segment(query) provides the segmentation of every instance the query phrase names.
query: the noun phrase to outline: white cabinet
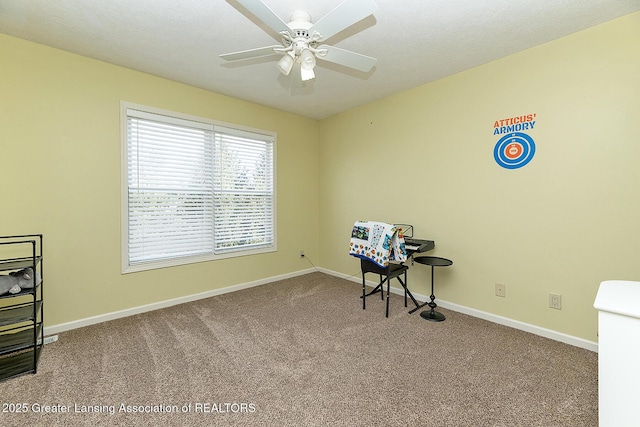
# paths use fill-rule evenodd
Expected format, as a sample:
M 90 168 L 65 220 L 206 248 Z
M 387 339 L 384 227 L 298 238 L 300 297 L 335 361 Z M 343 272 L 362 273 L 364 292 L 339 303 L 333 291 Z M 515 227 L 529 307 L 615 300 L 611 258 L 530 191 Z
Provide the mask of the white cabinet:
M 599 338 L 598 349 L 599 423 L 600 427 L 610 427 L 639 426 L 640 420 L 640 282 L 630 281 L 612 281 L 601 282 L 595 301 L 594 306 L 598 311 L 598 334 Z

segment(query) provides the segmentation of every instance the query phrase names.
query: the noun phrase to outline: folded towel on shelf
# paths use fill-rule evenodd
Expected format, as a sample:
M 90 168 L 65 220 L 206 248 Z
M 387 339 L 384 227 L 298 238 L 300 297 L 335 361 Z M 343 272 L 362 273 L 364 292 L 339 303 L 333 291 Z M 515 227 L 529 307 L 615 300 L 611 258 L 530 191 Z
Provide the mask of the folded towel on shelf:
M 382 267 L 388 267 L 390 259 L 400 262 L 406 261 L 407 257 L 404 240 L 401 231 L 394 225 L 381 222 L 367 221 L 356 221 L 353 227 L 350 242 L 350 255 L 371 261 Z

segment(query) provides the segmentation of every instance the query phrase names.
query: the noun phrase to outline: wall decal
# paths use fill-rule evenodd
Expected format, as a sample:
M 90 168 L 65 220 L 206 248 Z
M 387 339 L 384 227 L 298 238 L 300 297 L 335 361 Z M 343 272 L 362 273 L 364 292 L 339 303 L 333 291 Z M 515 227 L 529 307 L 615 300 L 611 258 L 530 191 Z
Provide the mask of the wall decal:
M 535 154 L 536 148 L 534 140 L 527 134 L 520 131 L 534 129 L 536 122 L 536 114 L 531 114 L 494 121 L 494 135 L 506 134 L 499 139 L 494 148 L 494 160 L 502 167 L 508 169 L 516 169 L 524 166 L 529 163 Z

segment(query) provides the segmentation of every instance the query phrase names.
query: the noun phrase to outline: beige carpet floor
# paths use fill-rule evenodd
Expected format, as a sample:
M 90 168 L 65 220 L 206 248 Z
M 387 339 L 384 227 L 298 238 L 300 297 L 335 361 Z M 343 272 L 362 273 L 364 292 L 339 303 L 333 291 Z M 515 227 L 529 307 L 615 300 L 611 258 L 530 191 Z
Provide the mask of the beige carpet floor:
M 18 377 L 0 384 L 1 426 L 53 426 L 57 425 L 128 426 L 468 426 L 598 426 L 597 354 L 589 351 L 443 309 L 447 321 L 434 324 L 406 311 L 401 296 L 391 295 L 390 318 L 384 318 L 384 302 L 377 297 L 367 298 L 367 310 L 361 310 L 360 285 L 318 272 L 262 286 L 62 333 L 57 342 L 45 346 L 37 374 Z

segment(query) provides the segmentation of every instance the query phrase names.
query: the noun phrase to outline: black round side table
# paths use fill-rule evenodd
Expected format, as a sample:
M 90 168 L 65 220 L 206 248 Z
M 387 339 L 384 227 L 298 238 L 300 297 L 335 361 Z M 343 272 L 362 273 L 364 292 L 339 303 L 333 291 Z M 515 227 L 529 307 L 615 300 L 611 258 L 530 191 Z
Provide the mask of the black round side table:
M 435 303 L 434 286 L 434 267 L 444 267 L 453 265 L 453 261 L 445 258 L 430 256 L 423 256 L 414 258 L 414 261 L 418 263 L 431 266 L 431 290 L 430 301 L 426 305 L 430 306 L 430 310 L 426 310 L 420 313 L 421 317 L 427 320 L 436 322 L 445 321 L 445 316 L 441 313 L 435 311 L 437 304 Z

